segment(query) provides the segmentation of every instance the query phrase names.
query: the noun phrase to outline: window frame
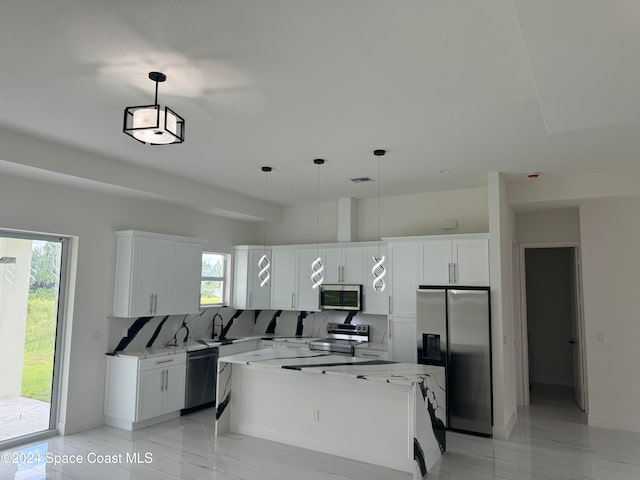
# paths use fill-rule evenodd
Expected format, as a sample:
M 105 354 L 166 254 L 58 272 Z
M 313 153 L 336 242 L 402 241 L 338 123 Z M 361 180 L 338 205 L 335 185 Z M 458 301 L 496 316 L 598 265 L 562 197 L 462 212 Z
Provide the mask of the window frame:
M 227 306 L 228 302 L 229 285 L 230 279 L 229 277 L 230 255 L 222 252 L 208 251 L 203 250 L 201 258 L 204 258 L 204 255 L 217 255 L 223 257 L 223 269 L 222 276 L 208 276 L 202 275 L 202 270 L 201 268 L 200 287 L 200 308 L 207 308 Z M 222 295 L 220 303 L 216 303 L 202 304 L 202 281 L 217 281 L 222 282 Z

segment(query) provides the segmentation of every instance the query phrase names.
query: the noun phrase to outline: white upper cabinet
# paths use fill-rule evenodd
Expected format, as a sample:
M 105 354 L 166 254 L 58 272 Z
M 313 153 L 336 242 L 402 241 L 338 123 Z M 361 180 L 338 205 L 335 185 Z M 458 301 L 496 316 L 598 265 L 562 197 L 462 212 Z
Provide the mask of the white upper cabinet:
M 302 248 L 297 250 L 297 263 L 298 267 L 297 284 L 297 289 L 294 302 L 296 310 L 315 311 L 319 311 L 319 288 L 312 288 L 313 284 L 311 277 L 312 270 L 311 267 L 312 262 L 317 258 L 318 252 L 316 248 Z
M 485 286 L 489 285 L 488 237 L 484 234 L 474 235 L 425 239 L 418 242 L 420 271 L 419 275 L 421 285 L 452 285 Z
M 271 248 L 262 246 L 236 246 L 234 254 L 234 274 L 233 283 L 234 287 L 232 304 L 235 309 L 266 309 L 270 308 L 272 278 L 271 277 L 265 286 L 260 287 L 261 281 L 259 277 L 260 268 L 259 261 L 264 254 L 272 264 L 271 255 Z M 271 267 L 268 274 L 272 275 Z
M 391 302 L 389 314 L 395 317 L 415 317 L 416 313 L 416 292 L 418 284 L 417 273 L 417 261 L 416 242 L 391 242 L 388 244 L 389 254 L 389 265 L 390 273 L 386 276 L 390 277 L 390 302 Z
M 363 259 L 364 251 L 362 246 L 358 245 L 351 246 L 338 245 L 330 247 L 324 247 L 321 252 L 323 263 L 325 266 L 325 271 L 324 282 L 330 284 L 363 284 L 364 280 L 363 273 Z
M 271 308 L 275 310 L 291 310 L 295 309 L 295 297 L 297 285 L 297 252 L 295 248 L 277 249 L 272 249 L 272 261 Z
M 319 253 L 315 247 L 301 248 L 286 248 L 274 248 L 272 252 L 273 266 L 271 308 L 275 310 L 296 310 L 315 311 L 319 310 L 319 290 L 312 288 L 311 273 L 311 265 Z
M 389 273 L 390 260 L 388 256 L 386 243 L 381 245 L 364 247 L 363 264 L 363 294 L 364 298 L 363 313 L 386 315 L 389 313 L 389 307 L 390 277 Z M 385 290 L 381 292 L 377 291 L 373 288 L 373 278 L 372 269 L 375 264 L 374 256 L 386 256 L 384 266 L 387 273 L 383 279 L 385 283 Z
M 199 311 L 199 301 L 202 248 L 203 240 L 187 237 L 181 237 L 129 230 L 117 233 L 117 244 L 113 312 L 113 316 L 130 318 L 142 316 L 195 313 Z

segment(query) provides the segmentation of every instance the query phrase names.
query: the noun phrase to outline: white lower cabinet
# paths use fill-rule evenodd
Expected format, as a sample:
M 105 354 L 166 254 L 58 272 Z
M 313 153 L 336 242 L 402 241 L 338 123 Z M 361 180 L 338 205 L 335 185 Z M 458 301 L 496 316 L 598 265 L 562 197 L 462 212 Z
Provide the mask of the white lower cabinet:
M 360 347 L 356 346 L 354 349 L 354 356 L 357 357 L 369 359 L 374 360 L 388 360 L 388 352 L 379 350 L 374 350 L 364 347 Z
M 107 361 L 107 369 L 105 399 L 105 423 L 111 426 L 131 430 L 164 420 L 171 414 L 177 415 L 184 406 L 186 373 L 186 353 L 179 353 L 171 355 L 144 359 L 125 356 L 108 356 Z
M 416 318 L 389 318 L 389 350 L 390 356 L 393 361 L 407 363 L 417 363 Z

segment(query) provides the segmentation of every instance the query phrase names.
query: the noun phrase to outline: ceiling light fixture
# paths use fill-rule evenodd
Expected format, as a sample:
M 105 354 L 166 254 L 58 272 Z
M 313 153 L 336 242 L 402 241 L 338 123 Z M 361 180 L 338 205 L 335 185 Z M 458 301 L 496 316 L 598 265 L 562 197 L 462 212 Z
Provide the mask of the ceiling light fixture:
M 147 105 L 126 107 L 124 113 L 123 132 L 131 136 L 142 143 L 154 145 L 161 145 L 177 143 L 182 143 L 184 139 L 185 120 L 167 106 L 162 108 L 158 103 L 158 84 L 165 81 L 167 76 L 160 72 L 150 72 L 148 76 L 151 80 L 155 82 L 155 103 L 152 105 Z
M 383 292 L 385 288 L 385 283 L 384 278 L 386 274 L 386 270 L 384 266 L 385 256 L 381 254 L 380 220 L 381 188 L 382 181 L 381 174 L 381 157 L 385 155 L 386 151 L 382 149 L 378 149 L 373 152 L 378 158 L 378 218 L 378 254 L 373 256 L 374 264 L 371 271 L 373 277 L 372 286 L 375 292 Z
M 260 169 L 265 173 L 265 190 L 264 213 L 264 226 L 263 249 L 263 253 L 258 262 L 259 271 L 258 276 L 260 281 L 259 286 L 263 287 L 267 286 L 270 278 L 270 274 L 269 270 L 271 265 L 266 253 L 267 220 L 267 197 L 268 185 L 267 181 L 268 173 L 272 171 L 272 167 L 264 166 Z
M 312 162 L 317 166 L 317 220 L 316 259 L 312 261 L 311 268 L 312 272 L 311 274 L 312 288 L 315 289 L 319 287 L 323 283 L 324 279 L 322 272 L 323 272 L 324 268 L 321 257 L 319 253 L 319 245 L 320 201 L 320 166 L 324 164 L 326 160 L 320 159 L 316 159 Z

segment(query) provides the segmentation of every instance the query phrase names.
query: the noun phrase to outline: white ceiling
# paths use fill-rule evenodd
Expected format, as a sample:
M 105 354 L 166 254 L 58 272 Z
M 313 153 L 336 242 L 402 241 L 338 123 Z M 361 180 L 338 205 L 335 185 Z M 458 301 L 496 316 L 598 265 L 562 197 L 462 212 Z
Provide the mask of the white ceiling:
M 269 199 L 284 204 L 315 202 L 316 169 L 311 160 L 320 157 L 328 161 L 321 169 L 321 198 L 376 196 L 377 184 L 351 184 L 349 177 L 378 176 L 372 149 L 389 149 L 382 161 L 383 195 L 485 186 L 489 170 L 521 175 L 534 170 L 551 177 L 634 166 L 640 154 L 640 87 L 640 3 L 634 0 L 333 0 L 193 0 L 187 1 L 21 0 L 0 5 L 0 126 L 114 159 L 113 169 L 121 168 L 124 162 L 260 199 L 264 196 L 263 164 L 275 167 L 269 178 Z M 168 78 L 160 87 L 158 99 L 186 118 L 186 141 L 183 145 L 145 146 L 121 133 L 124 106 L 152 103 L 154 85 L 146 76 L 152 69 L 164 72 Z

